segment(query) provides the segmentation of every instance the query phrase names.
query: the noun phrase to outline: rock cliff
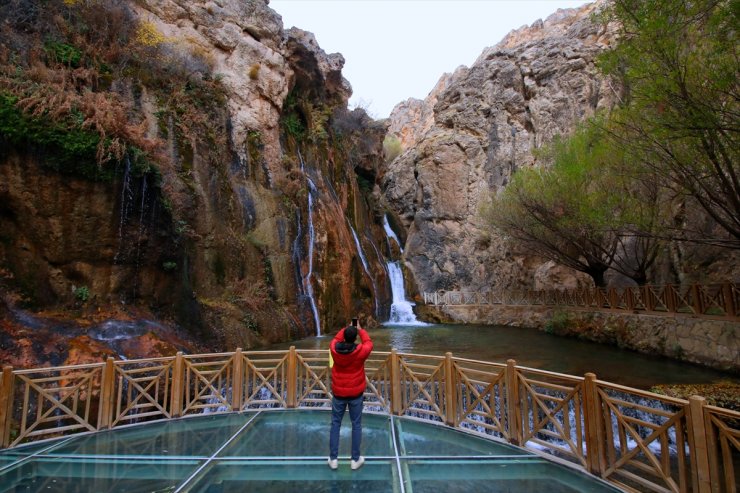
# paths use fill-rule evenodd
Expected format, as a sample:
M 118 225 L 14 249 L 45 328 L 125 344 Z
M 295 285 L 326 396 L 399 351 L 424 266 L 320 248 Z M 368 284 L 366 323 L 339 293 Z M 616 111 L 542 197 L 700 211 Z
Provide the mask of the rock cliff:
M 312 34 L 295 28 L 285 31 L 280 16 L 263 0 L 161 0 L 34 3 L 34 20 L 16 16 L 19 0 L 1 10 L 8 20 L 0 34 L 1 96 L 6 97 L 3 117 L 46 128 L 24 104 L 32 98 L 18 90 L 34 79 L 72 101 L 68 114 L 54 115 L 65 123 L 80 117 L 82 136 L 91 128 L 115 133 L 117 128 L 107 119 L 93 127 L 82 104 L 89 93 L 110 105 L 122 108 L 128 125 L 128 149 L 143 148 L 148 164 L 142 167 L 130 151 L 99 166 L 94 161 L 67 169 L 58 165 L 55 153 L 69 135 L 63 134 L 41 142 L 37 135 L 2 135 L 0 157 L 0 283 L 10 312 L 20 307 L 67 310 L 66 317 L 129 306 L 149 307 L 159 318 L 173 318 L 215 349 L 251 348 L 310 334 L 332 332 L 356 314 L 369 321 L 384 317 L 391 299 L 382 256 L 365 254 L 381 249 L 383 234 L 371 194 L 382 156 L 383 126 L 373 122 L 363 112 L 346 110 L 352 86 L 342 77 L 343 55 L 324 53 Z M 77 27 L 100 21 L 100 31 L 119 29 L 95 45 L 89 32 Z M 35 59 L 31 45 L 48 56 Z M 54 42 L 32 44 L 45 36 Z
M 611 43 L 611 35 L 604 26 L 592 22 L 590 16 L 597 7 L 592 4 L 578 9 L 559 10 L 548 18 L 512 32 L 496 45 L 485 50 L 470 68 L 460 67 L 452 74 L 445 74 L 424 102 L 408 101 L 396 106 L 390 117 L 389 133 L 401 139 L 406 150 L 383 170 L 382 191 L 387 204 L 395 213 L 407 233 L 405 259 L 415 278 L 421 292 L 458 287 L 485 289 L 531 284 L 536 271 L 541 286 L 549 286 L 556 280 L 576 284 L 582 281 L 571 273 L 510 250 L 504 241 L 478 223 L 479 208 L 488 196 L 506 186 L 513 172 L 520 167 L 538 165 L 533 150 L 550 141 L 555 135 L 568 133 L 576 123 L 600 109 L 612 105 L 618 96 L 608 82 L 600 77 L 595 66 L 595 57 Z

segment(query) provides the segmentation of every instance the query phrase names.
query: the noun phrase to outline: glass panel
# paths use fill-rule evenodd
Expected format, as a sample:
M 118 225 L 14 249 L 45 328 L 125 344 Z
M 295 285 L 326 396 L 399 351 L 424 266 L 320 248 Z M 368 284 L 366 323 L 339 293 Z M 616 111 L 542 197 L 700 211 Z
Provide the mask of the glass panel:
M 22 445 L 0 451 L 0 459 L 4 456 L 12 456 L 12 457 L 32 455 L 45 449 L 49 449 L 63 442 L 66 438 L 60 439 L 51 441 L 47 441 L 39 443 L 33 443 Z
M 485 460 L 404 460 L 403 469 L 410 479 L 414 493 L 435 493 L 441 491 L 448 493 L 544 493 L 615 493 L 619 491 L 603 482 L 579 472 L 541 460 L 525 459 L 510 459 Z
M 17 456 L 10 456 L 6 455 L 4 456 L 0 456 L 0 469 L 2 469 L 8 466 L 13 463 L 23 459 L 23 457 Z
M 221 461 L 207 472 L 189 491 L 193 493 L 242 493 L 248 491 L 261 491 L 273 493 L 295 493 L 301 491 L 309 491 L 313 493 L 335 493 L 347 491 L 360 491 L 364 493 L 383 493 L 401 491 L 395 461 L 384 460 L 367 461 L 361 469 L 354 471 L 350 469 L 348 461 L 340 461 L 339 469 L 335 471 L 328 468 L 326 461 L 283 461 L 279 462 L 231 460 Z
M 224 451 L 220 456 L 241 457 L 272 457 L 276 456 L 297 457 L 307 457 L 328 456 L 331 412 L 296 410 L 294 411 L 283 411 L 263 412 L 251 423 L 247 430 Z M 376 456 L 394 456 L 389 417 L 363 413 L 362 453 L 365 457 Z M 351 440 L 351 423 L 346 412 L 340 431 L 340 442 L 339 457 L 346 457 L 350 456 Z
M 409 456 L 458 456 L 487 455 L 491 456 L 512 455 L 533 455 L 530 453 L 509 445 L 478 437 L 453 429 L 411 420 L 395 419 L 397 436 L 399 437 L 399 454 Z
M 29 461 L 17 467 L 12 468 L 0 474 L 0 482 L 3 486 L 2 492 L 15 492 L 42 491 L 46 493 L 101 492 L 114 493 L 148 493 L 169 488 L 173 489 L 191 475 L 201 463 L 193 460 L 185 461 L 176 460 L 172 461 L 109 461 L 97 459 L 41 458 Z
M 186 456 L 209 457 L 250 419 L 255 415 L 249 414 L 210 415 L 194 418 L 183 418 L 83 436 L 46 453 L 56 455 L 159 456 Z

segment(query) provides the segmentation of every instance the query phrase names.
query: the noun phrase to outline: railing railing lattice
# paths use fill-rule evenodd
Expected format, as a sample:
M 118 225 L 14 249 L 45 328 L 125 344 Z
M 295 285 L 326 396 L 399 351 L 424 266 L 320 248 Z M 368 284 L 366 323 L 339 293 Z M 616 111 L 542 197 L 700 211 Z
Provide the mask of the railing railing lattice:
M 439 422 L 455 428 L 522 446 L 569 462 L 628 491 L 726 493 L 738 491 L 736 468 L 740 462 L 740 413 L 707 405 L 702 397 L 695 396 L 686 401 L 597 380 L 594 374 L 578 377 L 518 366 L 513 359 L 504 364 L 444 356 L 405 354 L 393 352 L 374 352 L 366 363 L 367 386 L 364 405 L 366 409 Z M 14 371 L 5 366 L 0 381 L 0 445 L 5 448 L 33 441 L 188 415 L 271 408 L 330 407 L 331 375 L 327 350 L 297 350 L 293 347 L 285 351 L 260 351 L 177 356 L 157 359 L 116 361 L 111 358 L 99 364 Z M 621 297 L 619 303 L 635 302 Z M 719 299 L 710 292 L 707 299 Z

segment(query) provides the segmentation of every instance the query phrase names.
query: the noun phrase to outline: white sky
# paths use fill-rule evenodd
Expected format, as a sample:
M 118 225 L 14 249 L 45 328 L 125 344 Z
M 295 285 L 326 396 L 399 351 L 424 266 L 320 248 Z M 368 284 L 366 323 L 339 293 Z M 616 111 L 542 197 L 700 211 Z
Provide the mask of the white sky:
M 451 72 L 460 65 L 470 66 L 485 47 L 494 45 L 512 30 L 546 17 L 560 8 L 578 7 L 590 2 L 582 0 L 270 0 L 270 7 L 281 15 L 286 29 L 295 26 L 315 34 L 320 46 L 328 53 L 341 52 L 347 61 L 342 72 L 352 85 L 354 91 L 349 106 L 362 105 L 374 118 L 386 118 L 396 104 L 410 97 L 424 99 L 444 72 Z

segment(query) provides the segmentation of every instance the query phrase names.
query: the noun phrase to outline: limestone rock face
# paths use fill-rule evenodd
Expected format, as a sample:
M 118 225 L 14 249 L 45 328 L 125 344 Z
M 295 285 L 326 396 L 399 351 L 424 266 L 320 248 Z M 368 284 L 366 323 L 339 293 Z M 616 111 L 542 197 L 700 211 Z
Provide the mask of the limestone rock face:
M 406 150 L 416 146 L 426 132 L 430 130 L 434 123 L 434 114 L 433 109 L 440 95 L 448 86 L 454 74 L 443 74 L 425 100 L 410 98 L 396 105 L 392 110 L 389 121 L 388 135 L 396 136 L 402 144 L 402 149 Z M 466 70 L 463 66 L 461 70 Z
M 359 314 L 365 324 L 387 313 L 391 298 L 380 244 L 384 234 L 374 211 L 376 198 L 371 198 L 382 157 L 383 125 L 372 122 L 363 111 L 346 111 L 352 88 L 342 75 L 343 55 L 324 53 L 312 33 L 295 28 L 284 31 L 281 17 L 263 0 L 130 0 L 122 3 L 132 12 L 133 40 L 150 58 L 136 70 L 114 72 L 108 85 L 93 90 L 123 101 L 131 118 L 157 146 L 157 153 L 147 156 L 158 173 L 132 169 L 122 161 L 110 181 L 98 182 L 79 176 L 56 173 L 47 155 L 32 146 L 0 148 L 0 296 L 15 289 L 12 297 L 32 302 L 35 308 L 90 312 L 116 305 L 149 307 L 164 318 L 173 318 L 211 349 L 252 348 L 316 333 L 310 298 L 312 293 L 323 334 L 335 331 Z M 168 349 L 153 338 L 139 346 Z M 122 348 L 127 357 L 147 352 Z M 80 339 L 80 350 L 94 346 Z
M 252 347 L 311 333 L 315 330 L 305 283 L 309 270 L 323 333 L 337 329 L 354 313 L 362 312 L 374 318 L 372 298 L 388 298 L 383 266 L 372 258 L 367 270 L 360 264 L 350 227 L 355 227 L 361 247 L 369 251 L 374 235 L 368 209 L 356 183 L 355 169 L 373 183 L 381 159 L 380 146 L 383 137 L 360 115 L 342 115 L 353 89 L 341 73 L 345 62 L 341 53 L 325 54 L 312 33 L 296 28 L 284 30 L 281 17 L 265 1 L 143 0 L 136 7 L 142 19 L 152 23 L 168 39 L 177 40 L 190 50 L 208 54 L 210 65 L 226 91 L 228 142 L 234 161 L 226 173 L 215 171 L 208 157 L 210 150 L 194 146 L 193 160 L 196 194 L 191 184 L 176 185 L 184 196 L 191 195 L 192 224 L 198 252 L 192 264 L 200 284 L 192 289 L 202 302 L 204 324 L 219 328 L 230 343 Z M 251 286 L 264 284 L 271 301 L 258 309 L 226 303 L 213 293 L 247 292 L 247 296 L 261 298 Z M 332 131 L 342 134 L 345 149 L 353 149 L 352 164 L 325 136 Z M 290 112 L 306 132 L 288 137 L 282 119 Z M 231 244 L 246 240 L 245 251 L 235 252 Z M 224 197 L 214 184 L 230 191 L 231 197 Z M 347 129 L 338 127 L 350 120 L 356 122 Z M 361 143 L 352 136 L 365 133 Z M 215 265 L 222 271 L 214 277 Z M 309 212 L 309 193 L 313 209 Z M 347 210 L 354 212 L 348 221 Z
M 595 58 L 611 43 L 611 34 L 602 26 L 593 24 L 589 17 L 597 7 L 592 4 L 578 9 L 560 10 L 545 20 L 512 32 L 500 43 L 485 50 L 470 68 L 461 67 L 451 75 L 445 75 L 435 89 L 423 103 L 407 102 L 397 106 L 391 117 L 389 131 L 409 144 L 409 148 L 385 168 L 382 180 L 383 196 L 389 208 L 395 212 L 408 232 L 405 259 L 422 291 L 463 287 L 480 290 L 521 285 L 530 286 L 533 272 L 542 262 L 509 250 L 502 240 L 479 226 L 479 209 L 486 198 L 506 186 L 516 168 L 538 165 L 532 151 L 559 134 L 566 134 L 580 121 L 600 108 L 611 106 L 617 97 L 609 84 L 600 77 L 595 66 Z M 548 278 L 545 272 L 539 272 L 540 279 Z
M 225 0 L 216 2 L 203 0 L 142 0 L 137 7 L 140 16 L 150 22 L 167 38 L 183 43 L 188 49 L 206 53 L 212 66 L 212 71 L 220 77 L 227 92 L 227 103 L 232 124 L 231 137 L 237 149 L 243 149 L 250 130 L 259 130 L 263 138 L 264 152 L 266 163 L 279 165 L 281 156 L 278 124 L 284 102 L 298 75 L 345 103 L 351 95 L 351 85 L 340 75 L 345 59 L 338 53 L 328 55 L 319 47 L 313 34 L 296 28 L 284 32 L 281 17 L 263 0 Z M 246 158 L 245 151 L 241 150 L 241 157 Z

